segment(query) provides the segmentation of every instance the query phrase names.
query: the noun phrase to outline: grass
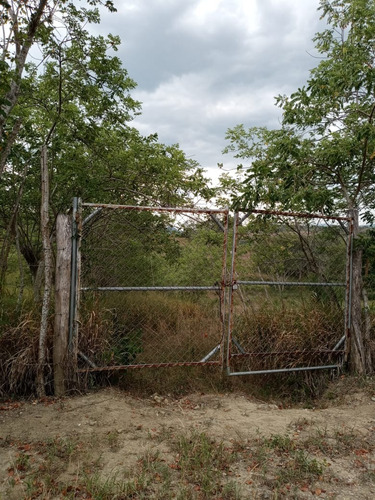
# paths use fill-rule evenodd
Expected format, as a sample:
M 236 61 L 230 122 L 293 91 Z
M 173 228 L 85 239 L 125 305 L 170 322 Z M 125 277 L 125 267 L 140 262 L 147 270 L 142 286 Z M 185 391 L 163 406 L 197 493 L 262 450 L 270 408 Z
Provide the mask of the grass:
M 235 440 L 230 442 L 218 441 L 205 431 L 192 428 L 186 432 L 165 431 L 161 441 L 152 440 L 152 447 L 145 451 L 131 467 L 121 467 L 109 473 L 103 471 L 102 453 L 106 450 L 126 457 L 126 447 L 118 438 L 114 439 L 111 433 L 80 437 L 72 435 L 39 442 L 22 443 L 5 440 L 1 444 L 13 458 L 8 471 L 6 498 L 34 499 L 57 498 L 90 498 L 94 500 L 130 499 L 201 500 L 211 499 L 236 500 L 271 498 L 301 498 L 302 492 L 312 492 L 318 496 L 324 491 L 332 490 L 325 498 L 334 498 L 334 485 L 341 483 L 331 469 L 330 462 L 332 458 L 346 461 L 363 485 L 371 485 L 375 480 L 375 475 L 372 457 L 375 450 L 375 440 L 373 434 L 361 435 L 348 428 L 330 430 L 317 428 L 308 420 L 298 419 L 291 427 L 289 433 L 266 436 L 260 434 L 254 438 Z
M 129 295 L 112 292 L 108 294 L 84 294 L 81 303 L 79 349 L 99 366 L 153 363 L 170 363 L 199 361 L 221 342 L 219 297 L 215 292 L 183 293 L 135 292 Z M 234 321 L 236 339 L 248 351 L 258 351 L 264 354 L 257 357 L 236 358 L 232 370 L 238 370 L 288 367 L 334 361 L 311 353 L 311 349 L 331 347 L 340 336 L 342 312 L 329 301 L 325 303 L 317 299 L 311 290 L 299 292 L 268 290 L 266 298 L 251 287 L 238 293 L 235 300 Z M 320 395 L 327 385 L 330 376 L 325 373 L 288 374 L 240 380 L 233 377 L 225 380 L 219 366 L 195 368 L 178 367 L 147 370 L 82 375 L 77 390 L 83 390 L 106 384 L 117 384 L 137 393 L 183 394 L 192 391 L 221 391 L 238 390 L 249 392 L 263 399 L 283 399 L 288 404 L 311 400 Z M 9 318 L 15 310 L 17 297 L 13 294 L 3 309 L 7 311 L 5 324 L 0 331 L 0 396 L 7 397 L 29 396 L 35 392 L 35 383 L 39 328 L 39 310 L 28 305 L 28 312 Z M 52 319 L 51 315 L 46 364 L 47 394 L 53 392 L 52 367 Z M 9 273 L 9 281 L 16 283 L 16 268 Z M 221 353 L 217 352 L 210 360 L 220 361 Z M 88 364 L 79 357 L 80 367 L 85 368 Z M 273 356 L 265 355 L 264 351 L 275 352 Z M 336 313 L 341 315 L 338 321 Z
M 224 486 L 221 482 L 222 481 L 223 473 L 228 474 L 230 471 L 230 466 L 235 460 L 235 456 L 232 451 L 226 448 L 223 443 L 218 443 L 211 439 L 206 433 L 192 432 L 191 434 L 180 436 L 176 443 L 176 448 L 177 454 L 176 465 L 180 472 L 182 479 L 190 482 L 196 485 L 203 498 L 213 498 L 221 492 Z

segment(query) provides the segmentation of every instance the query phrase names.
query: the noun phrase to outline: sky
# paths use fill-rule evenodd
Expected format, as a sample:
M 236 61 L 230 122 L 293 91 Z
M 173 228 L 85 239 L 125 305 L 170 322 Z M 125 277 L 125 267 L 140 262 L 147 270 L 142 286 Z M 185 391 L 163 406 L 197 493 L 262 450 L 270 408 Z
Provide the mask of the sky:
M 222 171 L 217 165 L 223 162 L 223 171 L 231 171 L 237 163 L 231 156 L 221 154 L 226 144 L 225 136 L 227 129 L 241 123 L 248 127 L 257 126 L 278 127 L 282 113 L 275 105 L 274 97 L 279 94 L 289 94 L 305 83 L 312 68 L 319 62 L 312 39 L 315 33 L 323 28 L 318 9 L 319 0 L 115 0 L 117 14 L 102 11 L 101 25 L 94 29 L 102 34 L 112 33 L 121 37 L 122 43 L 118 54 L 129 74 L 139 85 L 131 95 L 142 102 L 142 115 L 131 122 L 143 135 L 158 133 L 159 140 L 166 144 L 178 144 L 188 157 L 197 161 L 215 182 Z

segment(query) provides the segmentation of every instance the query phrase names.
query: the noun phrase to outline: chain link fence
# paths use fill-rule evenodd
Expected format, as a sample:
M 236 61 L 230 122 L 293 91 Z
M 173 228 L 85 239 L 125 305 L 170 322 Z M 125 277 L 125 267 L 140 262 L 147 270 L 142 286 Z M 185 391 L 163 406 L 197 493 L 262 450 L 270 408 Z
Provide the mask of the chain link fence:
M 237 214 L 235 229 L 232 274 L 233 289 L 231 299 L 229 336 L 227 360 L 230 374 L 277 372 L 339 367 L 344 357 L 345 339 L 349 325 L 351 229 L 350 219 L 260 211 Z
M 234 228 L 229 231 L 229 214 L 227 210 L 133 207 L 107 205 L 83 204 L 79 219 L 81 228 L 81 254 L 78 352 L 81 370 L 114 370 L 126 368 L 203 364 L 226 365 L 229 375 L 320 369 L 340 367 L 345 359 L 345 344 L 350 324 L 350 260 L 352 241 L 352 224 L 349 218 L 257 211 L 236 213 L 231 219 Z
M 228 227 L 228 212 L 224 210 L 204 210 L 114 206 L 83 204 L 82 211 L 81 257 L 79 323 L 79 349 L 81 368 L 89 366 L 94 370 L 137 367 L 199 364 L 221 364 L 224 318 L 226 250 Z

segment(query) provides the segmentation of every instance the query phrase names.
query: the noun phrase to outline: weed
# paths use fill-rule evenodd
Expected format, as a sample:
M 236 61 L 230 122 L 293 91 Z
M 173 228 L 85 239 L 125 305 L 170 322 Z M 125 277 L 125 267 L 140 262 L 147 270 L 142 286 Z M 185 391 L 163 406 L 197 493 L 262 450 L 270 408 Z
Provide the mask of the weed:
M 298 431 L 301 431 L 306 429 L 312 424 L 311 420 L 310 420 L 305 417 L 301 417 L 297 419 L 291 424 L 291 427 Z
M 277 435 L 273 435 L 265 441 L 268 447 L 276 450 L 279 452 L 289 452 L 295 449 L 296 447 L 296 443 L 287 435 L 281 435 L 275 434 Z
M 40 448 L 44 449 L 47 459 L 52 460 L 56 458 L 59 458 L 63 460 L 68 460 L 78 451 L 79 447 L 79 442 L 77 437 L 69 437 L 63 438 L 57 437 L 52 439 L 48 439 L 45 443 L 39 443 Z
M 111 500 L 114 498 L 139 498 L 139 493 L 145 490 L 147 486 L 142 475 L 133 480 L 127 481 L 120 479 L 115 475 L 110 476 L 104 480 L 97 472 L 96 474 L 84 477 L 82 483 L 90 497 L 96 500 Z
M 16 459 L 15 462 L 15 467 L 18 471 L 22 471 L 23 472 L 28 471 L 30 468 L 30 455 L 26 453 L 23 452 L 18 454 Z
M 109 446 L 113 452 L 119 449 L 119 435 L 117 431 L 111 431 L 107 433 L 107 439 Z
M 294 485 L 304 483 L 310 483 L 320 478 L 324 472 L 326 464 L 314 458 L 311 458 L 304 450 L 296 450 L 292 453 L 291 453 L 288 459 L 282 463 L 278 464 L 276 476 L 272 478 L 272 486 L 280 487 L 287 484 Z M 264 476 L 265 484 L 270 484 L 270 479 L 266 476 Z
M 322 453 L 326 454 L 330 456 L 333 452 L 334 446 L 334 440 L 330 437 L 326 428 L 322 429 L 317 427 L 306 439 L 303 440 L 302 445 L 305 449 L 311 449 L 315 451 L 318 450 Z
M 335 431 L 334 436 L 336 440 L 339 450 L 343 452 L 353 450 L 356 446 L 358 442 L 358 438 L 352 429 L 350 430 L 346 430 L 344 429 L 339 431 L 337 430 Z
M 364 483 L 365 482 L 375 483 L 375 470 L 371 470 L 369 469 L 367 470 L 361 474 L 361 479 Z
M 170 489 L 172 480 L 171 474 L 171 470 L 166 463 L 164 459 L 161 458 L 159 452 L 147 451 L 144 455 L 139 461 L 139 465 L 140 471 L 144 476 L 149 478 L 149 482 L 154 484 L 158 491 L 158 493 L 161 498 L 165 498 Z
M 260 436 L 255 440 L 255 446 L 251 446 L 250 456 L 252 460 L 251 469 L 259 469 L 264 472 L 266 468 L 269 453 L 269 449 L 266 440 Z
M 240 500 L 242 497 L 242 490 L 239 484 L 232 480 L 224 484 L 222 491 L 221 496 L 227 500 Z
M 224 443 L 217 443 L 210 438 L 204 433 L 193 432 L 187 436 L 181 436 L 176 443 L 177 461 L 182 478 L 195 484 L 204 498 L 211 498 L 221 490 L 220 479 L 223 471 L 229 472 L 229 466 L 233 461 L 235 457 L 231 451 L 225 448 Z

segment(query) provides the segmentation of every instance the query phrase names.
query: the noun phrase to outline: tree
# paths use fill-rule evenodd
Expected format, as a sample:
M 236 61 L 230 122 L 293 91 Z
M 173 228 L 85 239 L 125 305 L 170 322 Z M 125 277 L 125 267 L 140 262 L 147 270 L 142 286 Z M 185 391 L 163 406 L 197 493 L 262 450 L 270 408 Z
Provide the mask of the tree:
M 224 151 L 235 153 L 237 158 L 251 160 L 251 166 L 245 169 L 245 177 L 236 203 L 242 206 L 253 207 L 259 204 L 274 208 L 320 212 L 326 214 L 350 212 L 355 218 L 355 236 L 358 235 L 358 211 L 363 220 L 373 222 L 375 203 L 375 129 L 374 125 L 375 105 L 375 3 L 371 0 L 321 0 L 319 9 L 327 23 L 327 28 L 315 36 L 314 41 L 321 58 L 320 63 L 311 72 L 307 83 L 290 96 L 276 96 L 276 103 L 283 111 L 281 128 L 273 131 L 259 126 L 246 130 L 241 124 L 227 131 L 229 144 Z M 373 370 L 369 346 L 369 332 L 362 329 L 360 296 L 364 291 L 361 278 L 362 250 L 357 246 L 353 258 L 354 277 L 353 288 L 353 314 L 351 355 L 352 367 L 361 373 Z
M 119 59 L 108 52 L 117 50 L 120 39 L 111 35 L 106 38 L 93 36 L 84 28 L 86 22 L 99 22 L 98 11 L 94 9 L 77 10 L 71 3 L 61 2 L 59 14 L 63 16 L 63 37 L 58 37 L 52 31 L 43 40 L 41 47 L 42 66 L 29 62 L 24 68 L 24 74 L 12 106 L 2 106 L 4 125 L 3 130 L 5 138 L 12 136 L 11 144 L 6 138 L 4 149 L 0 149 L 5 170 L 0 180 L 0 197 L 3 203 L 2 224 L 7 233 L 2 246 L 0 266 L 0 286 L 4 279 L 10 245 L 16 234 L 16 224 L 19 229 L 20 248 L 35 279 L 41 261 L 40 226 L 39 222 L 40 186 L 39 152 L 42 145 L 48 146 L 53 155 L 49 163 L 54 196 L 59 198 L 59 187 L 68 184 L 62 180 L 61 175 L 72 175 L 72 171 L 62 173 L 61 160 L 69 145 L 71 151 L 85 141 L 92 145 L 102 127 L 107 129 L 125 127 L 126 123 L 139 108 L 139 104 L 130 97 L 129 91 L 135 87 L 135 82 L 129 78 Z M 10 33 L 15 30 L 13 39 L 9 36 L 4 55 L 5 59 L 17 51 L 23 8 L 21 4 L 14 3 L 9 9 L 8 29 Z M 20 124 L 15 136 L 12 132 L 16 123 Z M 25 16 L 31 7 L 27 3 Z M 80 139 L 74 138 L 74 134 L 80 134 Z M 15 48 L 10 50 L 12 40 Z M 53 221 L 57 214 L 55 209 Z M 59 209 L 54 203 L 53 208 Z
M 21 119 L 22 126 L 7 155 L 6 168 L 0 181 L 0 226 L 10 234 L 4 243 L 0 264 L 0 284 L 5 274 L 8 253 L 18 227 L 21 252 L 39 289 L 41 264 L 40 197 L 40 167 L 39 150 L 43 144 L 48 143 L 48 158 L 51 186 L 51 229 L 53 234 L 57 214 L 69 209 L 73 195 L 78 195 L 87 200 L 106 202 L 174 205 L 186 202 L 188 195 L 209 193 L 206 180 L 197 163 L 187 158 L 177 145 L 167 146 L 159 143 L 155 134 L 144 138 L 129 123 L 134 115 L 139 112 L 140 106 L 129 94 L 136 84 L 128 75 L 121 62 L 114 54 L 121 40 L 111 34 L 107 37 L 93 36 L 83 27 L 86 21 L 98 21 L 98 11 L 78 11 L 68 2 L 64 7 L 66 36 L 59 40 L 53 36 L 42 45 L 45 61 L 41 67 L 29 63 L 22 84 L 22 91 L 7 122 L 14 120 L 13 115 Z M 17 202 L 22 187 L 22 201 Z
M 3 37 L 0 47 L 0 149 L 0 178 L 3 172 L 9 154 L 22 126 L 22 117 L 13 111 L 23 91 L 23 83 L 28 74 L 27 62 L 30 50 L 34 45 L 38 44 L 42 51 L 43 57 L 49 57 L 44 49 L 49 46 L 51 42 L 58 43 L 59 38 L 68 36 L 77 29 L 81 28 L 85 21 L 98 22 L 99 18 L 97 11 L 84 8 L 78 9 L 73 3 L 66 0 L 0 0 L 0 16 Z M 90 6 L 103 3 L 111 11 L 115 11 L 112 0 L 88 0 Z M 69 21 L 65 25 L 64 21 Z
M 102 4 L 114 11 L 112 1 L 88 0 L 85 7 L 77 8 L 77 2 L 65 0 L 52 0 L 6 1 L 0 0 L 0 16 L 3 26 L 3 43 L 0 47 L 0 237 L 4 236 L 0 250 L 0 294 L 13 241 L 27 262 L 36 290 L 40 290 L 44 271 L 44 293 L 40 333 L 37 390 L 40 396 L 44 390 L 45 347 L 52 283 L 53 245 L 57 214 L 69 210 L 73 196 L 78 195 L 87 200 L 116 203 L 157 203 L 167 205 L 178 204 L 196 194 L 210 194 L 202 170 L 196 162 L 189 160 L 177 145 L 167 146 L 159 143 L 156 134 L 144 138 L 128 124 L 141 107 L 130 95 L 136 84 L 128 75 L 119 58 L 114 54 L 120 42 L 117 36 L 92 36 L 86 28 L 87 23 L 98 23 L 100 19 L 96 5 Z M 37 64 L 27 61 L 30 48 L 34 45 L 41 61 Z M 43 197 L 40 192 L 41 162 L 43 173 Z

